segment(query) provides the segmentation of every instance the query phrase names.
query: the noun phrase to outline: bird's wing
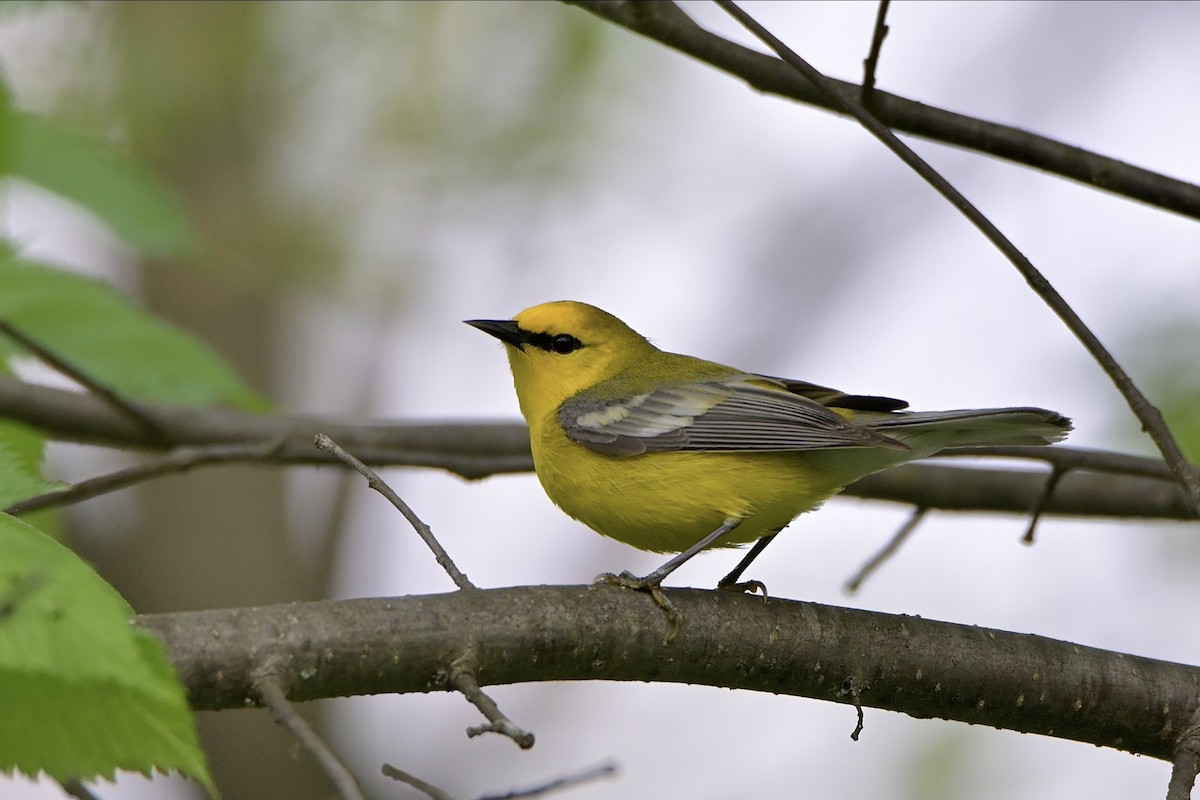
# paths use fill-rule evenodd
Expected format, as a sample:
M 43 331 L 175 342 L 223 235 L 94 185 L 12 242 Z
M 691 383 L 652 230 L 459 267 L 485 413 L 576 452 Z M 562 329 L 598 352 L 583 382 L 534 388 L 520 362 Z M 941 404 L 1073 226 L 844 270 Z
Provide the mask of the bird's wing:
M 636 455 L 647 452 L 678 451 L 741 452 L 783 452 L 845 447 L 877 447 L 908 450 L 906 445 L 851 422 L 813 399 L 791 392 L 784 381 L 747 374 L 711 381 L 668 385 L 647 393 L 610 398 L 584 393 L 562 403 L 557 416 L 570 439 L 599 452 L 614 455 Z
M 850 410 L 892 412 L 907 408 L 909 403 L 900 399 L 878 396 L 848 394 L 835 389 L 799 380 L 772 377 L 770 380 L 777 382 L 792 393 L 806 397 L 824 406 Z

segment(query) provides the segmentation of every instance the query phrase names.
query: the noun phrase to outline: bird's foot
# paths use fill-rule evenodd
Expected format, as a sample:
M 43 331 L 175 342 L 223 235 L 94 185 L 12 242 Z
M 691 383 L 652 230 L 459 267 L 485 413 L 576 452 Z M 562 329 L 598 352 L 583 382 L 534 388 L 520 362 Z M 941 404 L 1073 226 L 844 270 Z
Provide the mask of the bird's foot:
M 619 574 L 605 573 L 596 578 L 595 583 L 602 583 L 621 587 L 650 594 L 657 605 L 665 611 L 671 630 L 664 640 L 664 644 L 668 644 L 678 636 L 682 622 L 682 614 L 668 598 L 661 585 L 662 577 L 653 573 L 644 577 L 638 577 L 627 571 L 623 571 Z
M 769 597 L 766 585 L 762 582 L 757 580 L 752 580 L 736 582 L 723 579 L 717 585 L 718 590 L 727 591 L 742 592 L 752 594 L 756 594 L 761 593 L 764 604 L 768 601 Z

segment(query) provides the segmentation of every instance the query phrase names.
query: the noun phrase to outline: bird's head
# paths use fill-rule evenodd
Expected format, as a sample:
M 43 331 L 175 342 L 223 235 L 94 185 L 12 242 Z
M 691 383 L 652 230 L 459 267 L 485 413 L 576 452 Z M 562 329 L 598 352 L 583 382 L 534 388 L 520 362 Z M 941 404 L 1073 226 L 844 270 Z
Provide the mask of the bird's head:
M 531 307 L 519 313 L 511 320 L 468 320 L 467 323 L 501 340 L 505 345 L 522 413 L 530 423 L 556 411 L 563 401 L 603 381 L 617 376 L 657 349 L 615 316 L 593 306 L 574 301 L 555 301 Z

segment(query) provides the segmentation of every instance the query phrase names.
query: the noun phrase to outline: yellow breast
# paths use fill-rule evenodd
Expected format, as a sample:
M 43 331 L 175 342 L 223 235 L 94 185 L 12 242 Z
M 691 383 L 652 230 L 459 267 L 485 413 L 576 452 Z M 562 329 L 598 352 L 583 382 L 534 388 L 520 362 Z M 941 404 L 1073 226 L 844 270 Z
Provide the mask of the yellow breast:
M 651 452 L 636 456 L 604 455 L 569 440 L 553 419 L 531 427 L 531 442 L 537 474 L 549 498 L 569 515 L 602 534 L 644 550 L 667 552 L 683 551 L 732 517 L 745 520 L 723 541 L 725 546 L 753 541 L 782 527 L 797 515 L 811 509 L 842 488 L 831 476 L 800 453 Z

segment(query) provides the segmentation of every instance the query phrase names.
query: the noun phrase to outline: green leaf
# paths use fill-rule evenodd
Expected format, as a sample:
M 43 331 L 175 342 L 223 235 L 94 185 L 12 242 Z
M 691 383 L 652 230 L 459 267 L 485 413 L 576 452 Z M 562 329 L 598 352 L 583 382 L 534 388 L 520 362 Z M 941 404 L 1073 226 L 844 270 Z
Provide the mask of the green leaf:
M 43 477 L 41 468 L 44 451 L 45 437 L 33 428 L 12 421 L 0 419 L 0 508 L 6 508 L 13 503 L 63 488 L 65 484 L 48 481 Z
M 11 150 L 8 172 L 81 205 L 111 227 L 117 235 L 136 249 L 148 255 L 183 257 L 194 256 L 200 252 L 200 242 L 182 205 L 166 186 L 103 143 L 68 131 L 43 118 L 14 110 L 9 119 Z
M 195 780 L 216 796 L 183 689 L 163 655 L 161 644 L 147 632 L 129 624 L 134 613 L 121 596 L 72 552 L 35 529 L 11 517 L 0 514 L 0 773 L 16 770 L 33 778 L 43 772 L 56 780 L 112 778 L 116 770 L 178 772 Z
M 42 469 L 46 437 L 42 432 L 18 422 L 0 419 L 0 509 L 6 508 L 13 503 L 66 487 L 67 484 L 45 480 Z M 58 533 L 59 524 L 58 515 L 52 510 L 44 510 L 23 516 L 24 521 L 54 536 Z M 0 375 L 12 376 L 7 366 L 0 360 Z
M 251 410 L 267 410 L 270 404 L 244 384 L 232 369 L 198 339 L 141 310 L 106 285 L 92 279 L 17 258 L 11 251 L 0 250 L 0 316 L 51 352 L 127 399 L 198 406 L 224 403 Z M 11 342 L 1 341 L 0 354 L 18 352 Z

